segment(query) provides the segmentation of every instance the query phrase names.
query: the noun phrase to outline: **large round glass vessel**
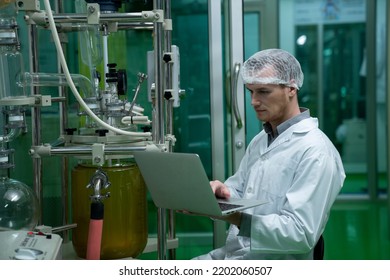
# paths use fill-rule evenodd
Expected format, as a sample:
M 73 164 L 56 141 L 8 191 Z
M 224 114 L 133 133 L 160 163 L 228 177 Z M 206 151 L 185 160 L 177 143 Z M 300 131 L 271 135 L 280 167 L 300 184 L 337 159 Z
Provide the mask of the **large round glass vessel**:
M 30 187 L 23 183 L 13 179 L 11 179 L 6 176 L 0 176 L 0 230 L 33 230 L 38 223 L 39 215 L 39 207 L 38 200 L 34 191 Z M 0 170 L 4 172 L 8 170 Z

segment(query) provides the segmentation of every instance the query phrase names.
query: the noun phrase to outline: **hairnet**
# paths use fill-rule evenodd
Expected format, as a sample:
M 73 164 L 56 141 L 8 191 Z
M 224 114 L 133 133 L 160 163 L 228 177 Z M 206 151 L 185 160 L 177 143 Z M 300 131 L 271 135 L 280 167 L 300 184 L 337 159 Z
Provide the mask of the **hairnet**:
M 298 89 L 302 86 L 304 77 L 300 64 L 295 57 L 288 52 L 280 49 L 268 49 L 256 53 L 249 58 L 243 65 L 241 73 L 243 80 L 245 84 L 279 84 L 293 87 Z

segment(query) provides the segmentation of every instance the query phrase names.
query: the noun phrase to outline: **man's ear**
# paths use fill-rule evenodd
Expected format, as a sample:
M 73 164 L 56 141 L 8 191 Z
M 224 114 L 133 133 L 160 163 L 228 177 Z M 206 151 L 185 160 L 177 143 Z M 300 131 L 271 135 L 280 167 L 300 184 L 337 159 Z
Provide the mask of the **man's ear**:
M 296 87 L 292 86 L 290 86 L 289 89 L 289 97 L 292 97 L 298 93 L 298 91 Z M 296 85 L 295 80 L 293 79 L 291 79 L 289 84 L 292 85 Z
M 292 97 L 296 95 L 298 91 L 295 87 L 290 87 L 288 88 L 289 92 L 288 95 L 289 93 L 289 97 Z

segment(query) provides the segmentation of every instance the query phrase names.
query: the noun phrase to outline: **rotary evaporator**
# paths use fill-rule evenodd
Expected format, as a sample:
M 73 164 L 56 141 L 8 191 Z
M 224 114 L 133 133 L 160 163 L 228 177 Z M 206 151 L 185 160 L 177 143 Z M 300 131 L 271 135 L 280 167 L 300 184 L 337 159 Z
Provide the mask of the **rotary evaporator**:
M 148 234 L 147 189 L 133 156 L 132 152 L 171 152 L 175 143 L 172 125 L 173 108 L 180 106 L 180 96 L 184 94 L 179 85 L 179 52 L 177 47 L 171 45 L 172 23 L 170 17 L 170 1 L 75 0 L 72 13 L 65 13 L 64 2 L 57 0 L 53 8 L 49 0 L 40 1 L 36 0 L 0 0 L 0 104 L 3 114 L 3 134 L 0 138 L 0 232 L 23 231 L 47 234 L 60 233 L 64 244 L 69 240 L 77 257 L 83 259 L 104 259 L 137 258 L 153 240 Z M 57 228 L 42 224 L 43 176 L 51 176 L 45 172 L 42 162 L 48 157 L 60 157 L 62 205 L 62 225 Z M 128 38 L 128 30 L 143 30 L 153 37 L 150 50 L 145 50 L 145 74 L 127 64 L 121 68 L 121 57 L 115 57 L 109 46 L 123 44 L 117 47 L 125 49 L 132 38 Z M 8 146 L 16 138 L 27 133 L 26 113 L 31 112 L 31 145 L 27 151 L 16 151 L 27 155 L 33 166 L 33 181 L 28 184 L 9 178 L 9 168 L 18 168 L 18 163 L 13 160 L 14 150 Z M 173 212 L 158 208 L 155 249 L 160 259 L 165 259 L 169 241 L 176 243 Z M 39 32 L 51 32 L 58 60 L 58 72 L 41 71 L 38 58 Z M 46 125 L 42 119 L 42 110 L 55 105 L 59 107 L 57 127 L 48 129 L 59 129 L 59 136 L 47 143 L 42 141 L 42 127 Z M 77 73 L 70 73 L 68 53 L 64 51 L 68 34 L 76 34 L 80 63 L 84 67 Z M 29 70 L 25 70 L 20 47 L 28 49 Z M 138 99 L 142 88 L 146 88 L 148 104 L 139 104 Z M 42 95 L 40 88 L 55 88 L 57 95 Z M 27 38 L 22 38 L 17 30 L 22 23 L 27 29 Z M 69 126 L 70 118 L 77 119 L 77 127 Z M 77 111 L 69 109 L 71 100 L 77 105 Z M 122 34 L 123 41 L 115 41 L 115 34 Z M 150 114 L 146 113 L 145 106 L 149 106 Z M 138 73 L 132 76 L 129 72 Z

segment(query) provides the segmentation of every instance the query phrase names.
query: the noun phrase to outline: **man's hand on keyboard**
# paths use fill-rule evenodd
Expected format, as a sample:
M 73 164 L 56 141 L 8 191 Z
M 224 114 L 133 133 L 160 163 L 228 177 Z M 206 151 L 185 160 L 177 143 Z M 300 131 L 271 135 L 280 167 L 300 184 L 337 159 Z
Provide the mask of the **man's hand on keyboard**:
M 210 181 L 210 185 L 213 191 L 216 196 L 216 197 L 220 198 L 224 198 L 226 199 L 230 198 L 230 192 L 227 186 L 218 180 L 213 180 L 215 181 Z

